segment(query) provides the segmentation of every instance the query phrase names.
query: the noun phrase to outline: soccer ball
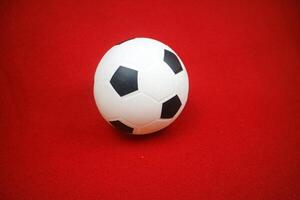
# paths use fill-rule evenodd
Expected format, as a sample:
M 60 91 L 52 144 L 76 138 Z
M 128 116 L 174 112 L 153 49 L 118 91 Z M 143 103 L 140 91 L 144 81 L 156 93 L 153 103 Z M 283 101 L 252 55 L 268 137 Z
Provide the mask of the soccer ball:
M 146 134 L 155 132 L 168 126 L 177 118 L 182 111 L 186 103 L 188 96 L 189 85 L 187 72 L 181 60 L 171 48 L 164 44 L 156 40 L 147 38 L 135 38 L 121 43 L 112 47 L 102 58 L 96 70 L 94 81 L 94 95 L 97 106 L 104 119 L 112 125 L 122 131 L 134 134 Z

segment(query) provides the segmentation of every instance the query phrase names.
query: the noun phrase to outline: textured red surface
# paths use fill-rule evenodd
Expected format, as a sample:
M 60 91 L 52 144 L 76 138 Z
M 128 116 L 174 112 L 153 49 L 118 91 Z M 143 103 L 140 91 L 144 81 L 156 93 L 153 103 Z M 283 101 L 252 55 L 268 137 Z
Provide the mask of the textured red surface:
M 167 1 L 121 1 L 83 1 L 79 2 L 57 1 L 11 1 L 0 2 L 0 139 L 0 199 L 7 200 L 31 199 L 35 200 L 60 199 L 200 199 L 300 199 L 300 77 L 300 4 L 296 1 Z M 101 57 L 112 45 L 126 39 L 141 36 L 158 39 L 174 48 L 184 61 L 190 77 L 190 96 L 185 110 L 175 123 L 160 133 L 144 137 L 131 137 L 120 134 L 111 128 L 100 116 L 95 105 L 92 92 L 94 71 Z

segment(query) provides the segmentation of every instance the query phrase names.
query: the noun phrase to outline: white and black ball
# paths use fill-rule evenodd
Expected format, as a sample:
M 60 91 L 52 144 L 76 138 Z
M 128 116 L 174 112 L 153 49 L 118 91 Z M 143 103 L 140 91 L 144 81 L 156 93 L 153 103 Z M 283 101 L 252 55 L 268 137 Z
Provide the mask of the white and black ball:
M 168 46 L 156 40 L 147 38 L 135 38 L 114 46 L 104 55 L 99 64 L 96 71 L 94 81 L 94 95 L 97 106 L 103 117 L 113 126 L 123 131 L 134 134 L 146 134 L 155 132 L 168 126 L 177 118 L 182 111 L 186 103 L 188 96 L 189 84 L 187 72 L 183 63 L 177 54 Z

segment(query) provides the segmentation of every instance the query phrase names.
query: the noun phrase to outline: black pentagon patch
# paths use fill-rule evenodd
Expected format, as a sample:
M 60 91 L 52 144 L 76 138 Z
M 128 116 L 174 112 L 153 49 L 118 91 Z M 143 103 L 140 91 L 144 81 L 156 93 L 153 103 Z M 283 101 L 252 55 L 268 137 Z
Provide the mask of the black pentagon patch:
M 165 49 L 164 52 L 164 61 L 172 70 L 175 74 L 176 74 L 182 71 L 183 70 L 179 60 L 175 54 Z
M 161 118 L 164 119 L 168 119 L 174 117 L 181 106 L 182 104 L 178 96 L 176 94 L 175 96 L 163 103 L 162 107 Z
M 135 70 L 121 66 L 116 70 L 110 81 L 111 84 L 117 93 L 121 96 L 123 96 L 135 91 L 138 90 L 138 85 L 137 78 L 138 72 Z
M 117 120 L 118 121 L 110 121 L 110 122 L 112 125 L 113 126 L 119 130 L 123 132 L 131 133 L 133 132 L 133 128 L 130 127 Z

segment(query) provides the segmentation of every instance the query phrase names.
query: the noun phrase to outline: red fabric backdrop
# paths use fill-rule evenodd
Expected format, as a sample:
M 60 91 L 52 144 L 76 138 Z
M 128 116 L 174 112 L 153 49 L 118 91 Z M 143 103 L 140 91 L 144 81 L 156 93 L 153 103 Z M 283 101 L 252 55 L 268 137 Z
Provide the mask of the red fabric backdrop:
M 0 2 L 0 186 L 0 199 L 7 200 L 32 199 L 36 200 L 59 199 L 185 199 L 300 199 L 300 77 L 300 1 L 215 1 L 68 1 L 49 1 L 11 0 Z M 116 132 L 101 118 L 93 99 L 93 78 L 96 67 L 103 54 L 113 45 L 130 37 L 153 37 L 171 46 L 183 59 L 190 77 L 190 94 L 186 108 L 174 124 L 160 133 L 144 137 L 131 137 Z

